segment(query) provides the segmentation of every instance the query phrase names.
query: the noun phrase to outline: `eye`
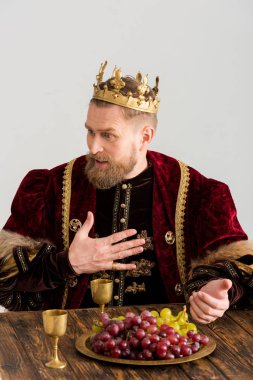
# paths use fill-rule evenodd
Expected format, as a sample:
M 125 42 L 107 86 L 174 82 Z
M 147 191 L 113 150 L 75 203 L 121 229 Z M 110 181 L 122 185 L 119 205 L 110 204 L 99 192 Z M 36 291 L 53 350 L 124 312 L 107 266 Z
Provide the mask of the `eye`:
M 102 135 L 102 137 L 109 140 L 113 139 L 114 135 L 110 134 L 112 133 L 107 132 L 103 132 Z
M 91 129 L 87 129 L 87 134 L 88 134 L 92 136 L 96 135 L 95 134 Z

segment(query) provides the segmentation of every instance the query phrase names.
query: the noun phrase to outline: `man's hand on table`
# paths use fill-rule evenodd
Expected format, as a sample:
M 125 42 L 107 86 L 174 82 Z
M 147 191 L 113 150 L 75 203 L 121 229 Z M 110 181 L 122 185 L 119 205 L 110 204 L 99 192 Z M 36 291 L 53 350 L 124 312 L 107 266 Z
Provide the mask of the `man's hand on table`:
M 225 312 L 229 307 L 229 303 L 228 292 L 232 285 L 231 280 L 227 279 L 217 279 L 209 282 L 204 286 L 197 292 L 193 292 L 189 299 L 190 305 L 190 312 L 193 319 L 199 322 L 206 324 L 215 321 L 218 317 L 222 317 Z
M 138 231 L 131 229 L 115 233 L 109 236 L 101 238 L 90 238 L 88 235 L 94 223 L 94 218 L 93 213 L 89 211 L 86 221 L 76 234 L 69 248 L 69 261 L 72 267 L 77 274 L 87 273 L 88 274 L 104 270 L 131 270 L 136 268 L 136 264 L 127 264 L 115 262 L 113 261 L 122 259 L 143 252 L 143 246 L 145 243 L 145 239 L 135 239 L 124 241 L 122 240 L 135 235 Z

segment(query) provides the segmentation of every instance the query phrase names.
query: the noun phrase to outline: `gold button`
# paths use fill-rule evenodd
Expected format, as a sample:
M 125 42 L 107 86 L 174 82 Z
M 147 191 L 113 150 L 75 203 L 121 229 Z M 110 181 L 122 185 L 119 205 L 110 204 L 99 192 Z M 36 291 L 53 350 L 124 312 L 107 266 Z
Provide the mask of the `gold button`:
M 120 299 L 119 298 L 119 296 L 115 295 L 114 298 L 116 300 Z
M 121 205 L 121 208 L 125 208 L 126 206 L 123 202 Z
M 119 283 L 121 281 L 117 278 L 113 281 L 115 281 L 115 283 Z
M 125 184 L 123 184 L 122 187 L 123 190 L 126 190 L 127 189 L 127 185 Z
M 125 223 L 126 219 L 125 221 L 125 218 L 121 218 L 120 221 L 121 223 Z

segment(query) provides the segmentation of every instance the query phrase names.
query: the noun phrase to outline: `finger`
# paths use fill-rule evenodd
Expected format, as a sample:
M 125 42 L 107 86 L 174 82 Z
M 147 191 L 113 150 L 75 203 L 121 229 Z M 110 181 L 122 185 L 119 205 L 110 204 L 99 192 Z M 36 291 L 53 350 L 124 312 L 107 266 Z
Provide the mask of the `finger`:
M 123 251 L 122 251 L 115 253 L 111 254 L 113 253 L 108 254 L 103 252 L 102 254 L 101 252 L 99 253 L 94 255 L 94 260 L 101 261 L 105 261 L 107 258 L 111 263 L 111 261 L 123 259 L 133 255 L 139 254 L 139 253 L 143 252 L 143 248 L 144 247 L 141 246 L 137 247 Z
M 113 270 L 119 271 L 124 270 L 132 270 L 136 269 L 136 265 L 132 263 L 127 264 L 115 262 L 113 262 Z M 111 263 L 111 268 L 110 268 L 112 271 L 112 265 Z
M 202 291 L 208 294 L 214 298 L 217 299 L 221 299 L 221 300 L 227 297 L 228 290 L 230 289 L 232 285 L 232 281 L 228 279 L 216 279 L 210 281 L 200 289 Z
M 136 234 L 138 232 L 134 229 L 129 229 L 127 230 L 118 232 L 111 235 L 107 237 L 99 239 L 102 241 L 104 241 L 105 244 L 114 244 L 120 241 Z
M 202 302 L 203 304 L 207 305 L 211 308 L 217 310 L 224 310 L 228 304 L 228 299 L 227 294 L 226 292 L 226 296 L 221 299 L 218 299 L 204 292 L 200 291 L 194 294 L 193 293 L 193 297 L 197 297 L 198 301 L 198 302 Z
M 80 233 L 84 235 L 82 236 L 88 237 L 88 235 L 94 223 L 94 216 L 92 212 L 88 211 L 86 220 L 85 221 L 83 225 L 78 232 L 80 236 Z
M 106 270 L 108 271 L 115 270 L 119 271 L 124 270 L 132 270 L 136 269 L 136 265 L 133 263 L 121 263 L 114 261 L 105 261 L 101 262 L 97 263 L 96 268 L 91 271 L 90 273 L 93 273 Z
M 207 324 L 214 321 L 215 319 L 216 321 L 216 318 L 204 319 L 198 316 L 195 311 L 193 307 L 191 305 L 190 309 L 190 313 L 192 317 L 194 320 L 199 322 L 203 324 Z
M 196 319 L 202 323 L 208 323 L 212 321 L 214 317 L 215 319 L 216 317 L 209 315 L 205 314 L 198 306 L 197 304 L 193 302 L 190 307 L 191 313 L 192 314 L 195 316 L 195 320 Z
M 232 286 L 232 281 L 229 279 L 223 279 L 221 283 L 221 289 L 225 291 L 228 291 Z
M 191 314 L 193 314 L 195 318 L 196 319 L 202 323 L 207 323 L 211 322 L 217 318 L 216 316 L 206 314 L 199 306 L 197 302 L 197 297 L 195 297 L 191 296 L 189 302 L 190 300 L 190 308 Z M 196 292 L 195 295 L 197 295 Z
M 222 316 L 225 310 L 224 309 L 215 309 L 211 307 L 208 303 L 203 302 L 199 296 L 200 291 L 199 293 L 194 293 L 190 298 L 190 303 L 194 311 L 198 317 L 204 320 L 206 320 L 210 322 L 212 318 L 216 318 Z
M 143 246 L 145 243 L 145 239 L 134 239 L 119 243 L 118 243 L 108 247 L 108 248 L 110 251 L 110 253 L 117 253 L 131 249 L 135 247 Z
M 118 260 L 126 258 L 130 256 L 131 256 L 142 253 L 143 251 L 143 247 L 135 247 L 137 248 L 133 248 L 126 251 L 122 251 L 115 254 L 112 257 L 113 260 Z

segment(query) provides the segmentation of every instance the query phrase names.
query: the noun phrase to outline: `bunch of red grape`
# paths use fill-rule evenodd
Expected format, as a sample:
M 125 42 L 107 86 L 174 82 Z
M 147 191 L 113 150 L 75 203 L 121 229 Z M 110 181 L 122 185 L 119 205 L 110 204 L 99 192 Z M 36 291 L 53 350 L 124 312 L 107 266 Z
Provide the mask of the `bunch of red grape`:
M 102 313 L 100 319 L 103 329 L 99 332 L 93 335 L 90 339 L 92 350 L 96 353 L 115 358 L 122 358 L 134 360 L 159 360 L 164 359 L 168 360 L 188 356 L 198 351 L 202 345 L 207 345 L 209 341 L 208 336 L 202 336 L 194 331 L 188 331 L 187 336 L 183 336 L 178 333 L 171 327 L 164 323 L 158 328 L 155 317 L 151 315 L 150 311 L 146 310 L 139 315 L 129 312 L 126 315 L 125 319 L 121 320 L 111 320 L 107 313 Z

